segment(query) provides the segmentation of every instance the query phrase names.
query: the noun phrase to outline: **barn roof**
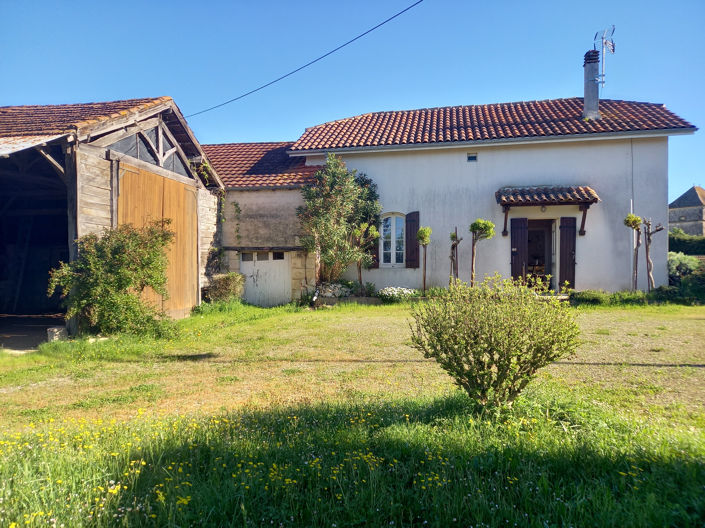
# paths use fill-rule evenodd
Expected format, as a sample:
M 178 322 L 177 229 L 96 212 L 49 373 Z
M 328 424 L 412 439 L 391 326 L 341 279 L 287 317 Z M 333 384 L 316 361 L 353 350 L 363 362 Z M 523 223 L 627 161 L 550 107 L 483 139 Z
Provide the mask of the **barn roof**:
M 601 120 L 583 119 L 583 98 L 573 98 L 494 104 L 443 107 L 369 113 L 322 124 L 307 129 L 291 148 L 292 154 L 304 154 L 317 151 L 410 146 L 498 141 L 547 139 L 633 133 L 660 132 L 664 134 L 691 133 L 697 128 L 673 113 L 661 104 L 615 100 L 600 100 Z
M 164 103 L 172 102 L 171 97 L 159 97 L 123 100 L 119 101 L 72 104 L 48 105 L 6 106 L 0 108 L 0 138 L 24 136 L 53 136 L 66 134 L 89 128 L 97 123 L 133 114 L 150 109 Z
M 235 143 L 202 145 L 210 162 L 223 181 L 226 187 L 235 189 L 282 188 L 298 188 L 313 181 L 313 176 L 322 166 L 306 166 L 304 157 L 290 157 L 287 153 L 294 142 L 264 142 L 262 143 Z

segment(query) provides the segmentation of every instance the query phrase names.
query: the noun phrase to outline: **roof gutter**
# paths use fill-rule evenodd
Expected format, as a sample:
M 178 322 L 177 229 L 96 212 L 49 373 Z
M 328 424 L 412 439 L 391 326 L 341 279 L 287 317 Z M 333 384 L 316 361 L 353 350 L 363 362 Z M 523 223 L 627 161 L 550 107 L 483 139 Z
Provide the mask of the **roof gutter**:
M 302 150 L 288 150 L 287 154 L 293 157 L 332 153 L 338 154 L 372 152 L 386 152 L 412 150 L 431 150 L 450 149 L 462 147 L 518 145 L 545 143 L 574 142 L 579 140 L 596 141 L 608 139 L 629 139 L 693 134 L 699 128 L 693 127 L 691 128 L 681 128 L 625 132 L 591 133 L 560 136 L 542 136 L 534 138 L 515 138 L 463 141 L 428 143 L 419 143 L 339 148 Z

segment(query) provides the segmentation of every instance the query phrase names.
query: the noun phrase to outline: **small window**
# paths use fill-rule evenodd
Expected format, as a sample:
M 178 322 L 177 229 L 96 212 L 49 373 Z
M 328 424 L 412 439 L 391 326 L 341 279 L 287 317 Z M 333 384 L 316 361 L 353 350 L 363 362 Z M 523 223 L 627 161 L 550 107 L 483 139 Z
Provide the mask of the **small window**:
M 250 252 L 244 252 L 240 254 L 241 256 L 241 261 L 244 262 L 252 262 L 253 260 L 253 256 L 254 254 Z
M 273 260 L 284 260 L 284 252 L 273 252 Z
M 467 162 L 477 162 L 478 157 L 477 153 L 468 153 L 467 156 Z
M 268 261 L 269 259 L 269 253 L 267 252 L 257 252 L 257 261 Z
M 405 216 L 397 214 L 389 214 L 382 217 L 380 242 L 381 266 L 388 267 L 400 266 L 404 264 L 405 248 Z

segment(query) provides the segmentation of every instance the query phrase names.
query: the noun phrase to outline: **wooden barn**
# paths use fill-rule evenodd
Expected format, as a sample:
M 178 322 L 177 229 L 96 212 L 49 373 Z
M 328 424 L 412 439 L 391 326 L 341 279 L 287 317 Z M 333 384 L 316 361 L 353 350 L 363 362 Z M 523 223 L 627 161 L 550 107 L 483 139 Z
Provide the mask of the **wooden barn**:
M 37 314 L 61 311 L 58 297 L 47 298 L 48 271 L 63 260 L 74 259 L 76 252 L 75 239 L 89 233 L 99 233 L 123 224 L 139 227 L 152 220 L 171 218 L 176 237 L 169 249 L 168 300 L 155 299 L 170 316 L 185 317 L 200 300 L 200 288 L 204 286 L 207 254 L 216 241 L 218 195 L 223 186 L 216 173 L 210 168 L 202 149 L 173 100 L 167 97 L 66 105 L 0 107 L 0 314 Z

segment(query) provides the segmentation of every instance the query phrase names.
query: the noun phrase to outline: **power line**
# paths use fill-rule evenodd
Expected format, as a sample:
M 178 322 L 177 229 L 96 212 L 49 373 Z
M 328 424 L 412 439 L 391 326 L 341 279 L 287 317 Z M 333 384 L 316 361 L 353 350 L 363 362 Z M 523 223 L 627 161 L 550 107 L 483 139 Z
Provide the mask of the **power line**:
M 319 57 L 269 82 L 238 96 L 216 105 L 194 113 L 185 116 L 187 118 L 202 114 L 234 102 L 261 90 L 278 82 L 288 77 L 321 60 L 361 38 L 391 21 L 417 5 L 423 2 L 423 0 L 419 0 L 378 24 L 341 45 Z

